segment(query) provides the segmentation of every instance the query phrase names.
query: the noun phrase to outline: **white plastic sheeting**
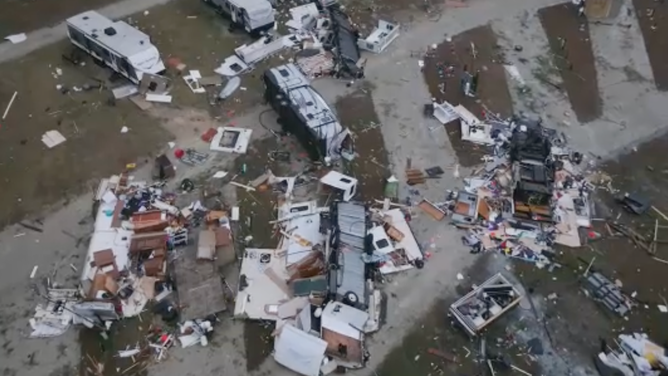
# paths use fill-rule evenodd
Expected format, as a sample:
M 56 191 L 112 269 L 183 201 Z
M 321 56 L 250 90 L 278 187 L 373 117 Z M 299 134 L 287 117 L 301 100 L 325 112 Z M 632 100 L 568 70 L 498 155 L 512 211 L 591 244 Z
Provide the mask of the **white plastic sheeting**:
M 324 340 L 306 333 L 290 324 L 285 324 L 282 328 L 280 333 L 275 340 L 274 351 L 274 358 L 278 363 L 291 370 L 305 376 L 318 376 L 320 372 L 320 367 L 323 361 L 327 344 Z

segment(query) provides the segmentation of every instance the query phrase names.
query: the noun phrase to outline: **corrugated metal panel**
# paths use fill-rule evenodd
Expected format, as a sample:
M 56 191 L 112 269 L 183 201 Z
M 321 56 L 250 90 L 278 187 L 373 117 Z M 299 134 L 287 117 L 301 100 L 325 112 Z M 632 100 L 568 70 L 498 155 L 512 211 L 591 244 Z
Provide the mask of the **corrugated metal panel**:
M 356 294 L 359 302 L 364 303 L 365 299 L 365 264 L 362 258 L 362 251 L 354 250 L 347 250 L 341 249 L 339 256 L 339 275 L 337 279 L 338 281 L 337 294 L 343 296 L 347 293 L 352 292 Z
M 364 251 L 364 239 L 359 237 L 353 236 L 347 234 L 341 233 L 339 239 L 341 244 L 339 245 L 342 246 L 347 245 L 351 247 L 360 251 Z
M 340 231 L 344 234 L 349 234 L 357 237 L 364 238 L 366 234 L 366 212 L 364 206 L 348 203 L 338 203 L 338 212 L 337 219 Z

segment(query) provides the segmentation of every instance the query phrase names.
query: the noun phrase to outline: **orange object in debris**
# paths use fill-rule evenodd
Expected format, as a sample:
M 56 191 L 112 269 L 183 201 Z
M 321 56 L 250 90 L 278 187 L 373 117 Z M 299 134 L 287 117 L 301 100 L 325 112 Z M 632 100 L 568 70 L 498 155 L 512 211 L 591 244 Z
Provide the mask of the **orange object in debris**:
M 452 362 L 456 362 L 457 361 L 456 357 L 452 354 L 442 351 L 433 348 L 429 348 L 427 351 L 428 353 L 439 357 Z
M 180 149 L 176 149 L 174 152 L 174 156 L 178 159 L 182 159 L 185 154 L 184 150 Z

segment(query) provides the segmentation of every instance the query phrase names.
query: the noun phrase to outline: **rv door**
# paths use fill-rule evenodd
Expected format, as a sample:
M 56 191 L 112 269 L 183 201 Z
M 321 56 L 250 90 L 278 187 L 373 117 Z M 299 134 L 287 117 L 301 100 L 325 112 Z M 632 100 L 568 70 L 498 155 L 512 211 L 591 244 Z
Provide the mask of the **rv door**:
M 134 68 L 129 62 L 127 58 L 124 57 L 116 60 L 119 68 L 121 71 L 126 73 L 131 79 L 136 80 L 137 78 L 136 72 Z
M 246 32 L 250 33 L 252 30 L 251 26 L 252 22 L 247 11 L 244 9 L 242 9 L 243 22 Z
M 237 14 L 238 9 L 235 5 L 231 4 L 228 1 L 229 7 L 229 12 L 231 19 L 234 24 L 236 24 L 238 23 Z

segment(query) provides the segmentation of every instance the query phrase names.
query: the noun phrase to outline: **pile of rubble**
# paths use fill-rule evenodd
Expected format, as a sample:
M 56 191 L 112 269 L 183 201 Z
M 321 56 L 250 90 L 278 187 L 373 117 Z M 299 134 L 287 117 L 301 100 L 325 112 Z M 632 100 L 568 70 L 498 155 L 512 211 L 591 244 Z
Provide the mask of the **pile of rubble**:
M 149 303 L 153 314 L 160 317 L 165 325 L 182 323 L 177 330 L 152 325 L 136 349 L 121 350 L 118 357 L 132 357 L 139 353 L 154 353 L 157 361 L 164 359 L 167 350 L 178 341 L 184 347 L 199 343 L 205 346 L 208 342 L 206 337 L 217 321 L 215 314 L 226 310 L 225 290 L 216 266 L 232 263 L 235 259 L 230 216 L 227 214 L 235 208 L 208 210 L 197 201 L 181 207 L 176 206 L 177 194 L 166 191 L 164 181 L 152 184 L 136 181 L 126 173 L 102 180 L 95 195 L 95 222 L 78 287 L 73 289 L 48 288 L 45 298 L 47 306 L 37 306 L 35 316 L 30 321 L 33 330 L 30 337 L 43 338 L 61 335 L 73 324 L 80 324 L 98 331 L 106 338 L 112 325 L 119 320 L 145 314 Z M 197 236 L 197 248 L 190 239 L 193 234 Z M 178 285 L 178 298 L 173 293 Z
M 339 367 L 359 368 L 364 366 L 369 356 L 365 342 L 365 336 L 378 330 L 381 322 L 382 295 L 374 282 L 378 274 L 387 274 L 423 266 L 423 255 L 406 220 L 406 214 L 399 209 L 376 209 L 349 200 L 357 193 L 357 179 L 330 170 L 320 179 L 320 183 L 338 192 L 339 199 L 324 207 L 319 207 L 317 201 L 294 202 L 291 193 L 294 184 L 287 183 L 280 194 L 283 203 L 278 208 L 277 219 L 269 223 L 282 238 L 277 249 L 246 248 L 243 253 L 234 316 L 240 318 L 272 321 L 276 323 L 274 357 L 277 362 L 301 374 L 311 376 L 330 373 Z M 261 183 L 283 181 L 291 178 L 276 178 L 269 172 Z
M 569 149 L 563 136 L 551 129 L 543 127 L 541 122 L 519 116 L 506 120 L 490 117 L 482 121 L 460 105 L 455 107 L 445 103 L 432 105 L 434 116 L 445 123 L 460 119 L 463 140 L 489 146 L 493 154 L 486 156 L 484 165 L 464 180 L 466 188 L 457 192 L 449 192 L 444 202 L 436 204 L 426 201 L 419 206 L 438 220 L 449 214 L 453 224 L 468 231 L 462 240 L 475 252 L 496 251 L 511 257 L 535 263 L 540 267 L 550 264 L 554 254 L 552 248 L 555 243 L 575 248 L 583 245 L 580 228 L 587 229 L 591 227 L 589 196 L 594 187 L 586 180 L 580 167 L 583 155 Z M 587 230 L 587 237 L 598 237 L 594 231 Z

